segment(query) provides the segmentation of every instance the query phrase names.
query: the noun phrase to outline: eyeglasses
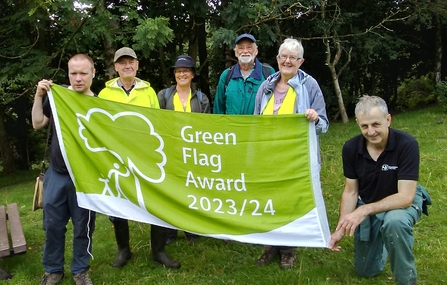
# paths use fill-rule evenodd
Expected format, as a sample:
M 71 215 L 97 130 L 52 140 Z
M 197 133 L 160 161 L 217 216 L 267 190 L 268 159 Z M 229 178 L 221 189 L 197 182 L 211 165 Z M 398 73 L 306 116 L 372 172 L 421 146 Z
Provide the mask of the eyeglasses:
M 299 60 L 300 59 L 302 59 L 297 56 L 291 55 L 286 55 L 283 54 L 279 55 L 280 60 L 282 61 L 286 61 L 288 58 L 290 62 L 295 62 Z
M 191 70 L 189 69 L 175 69 L 174 72 L 178 74 L 184 73 L 182 74 L 185 74 L 191 72 Z

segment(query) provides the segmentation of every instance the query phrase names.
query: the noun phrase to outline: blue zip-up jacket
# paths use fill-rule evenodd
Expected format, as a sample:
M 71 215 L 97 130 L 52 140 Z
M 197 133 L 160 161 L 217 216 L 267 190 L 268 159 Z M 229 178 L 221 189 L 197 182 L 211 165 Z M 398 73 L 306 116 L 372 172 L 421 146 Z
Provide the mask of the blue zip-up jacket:
M 231 114 L 235 115 L 246 114 L 253 114 L 255 98 L 256 98 L 256 94 L 261 84 L 265 79 L 262 73 L 262 64 L 256 57 L 254 70 L 246 80 L 243 79 L 240 69 L 239 64 L 235 65 L 233 73 L 227 87 L 225 89 L 225 82 L 227 74 L 230 70 L 228 68 L 221 74 L 215 96 L 214 100 L 213 113 L 216 114 Z M 275 69 L 271 68 L 271 73 L 273 73 Z

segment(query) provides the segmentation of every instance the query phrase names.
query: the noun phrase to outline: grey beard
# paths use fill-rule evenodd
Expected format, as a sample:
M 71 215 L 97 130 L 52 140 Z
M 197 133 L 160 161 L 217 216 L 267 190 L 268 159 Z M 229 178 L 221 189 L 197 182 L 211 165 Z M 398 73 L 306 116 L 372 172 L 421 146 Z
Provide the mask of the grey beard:
M 239 63 L 244 64 L 242 65 L 247 65 L 253 62 L 254 58 L 251 54 L 250 57 L 251 58 L 246 58 L 242 56 L 239 56 L 238 59 Z

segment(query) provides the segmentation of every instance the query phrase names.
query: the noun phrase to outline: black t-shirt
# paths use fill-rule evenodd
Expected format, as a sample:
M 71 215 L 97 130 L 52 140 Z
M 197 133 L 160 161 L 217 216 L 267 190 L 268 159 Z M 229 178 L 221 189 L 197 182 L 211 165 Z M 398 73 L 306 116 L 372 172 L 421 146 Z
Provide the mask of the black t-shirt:
M 398 180 L 418 180 L 420 155 L 417 141 L 409 134 L 389 128 L 389 136 L 387 145 L 384 152 L 380 155 L 376 162 L 370 156 L 366 148 L 366 140 L 363 135 L 359 135 L 349 140 L 344 144 L 342 152 L 344 176 L 349 179 L 357 179 L 359 183 L 359 194 L 362 200 L 366 203 L 370 203 L 375 202 L 398 192 Z
M 43 104 L 43 112 L 46 117 L 50 118 L 52 126 L 51 134 L 50 157 L 50 164 L 52 168 L 56 171 L 60 173 L 68 173 L 68 171 L 59 146 L 59 141 L 56 130 L 54 126 L 54 121 L 52 115 L 51 106 L 49 100 L 47 96 Z M 97 98 L 97 93 L 93 95 Z
M 52 130 L 51 129 L 51 134 L 50 157 L 50 164 L 53 169 L 58 172 L 63 173 L 68 173 L 68 171 L 65 163 L 59 146 L 59 142 L 53 120 L 52 115 L 50 103 L 48 98 L 47 96 L 43 104 L 43 112 L 46 117 L 50 118 L 51 122 L 50 122 Z

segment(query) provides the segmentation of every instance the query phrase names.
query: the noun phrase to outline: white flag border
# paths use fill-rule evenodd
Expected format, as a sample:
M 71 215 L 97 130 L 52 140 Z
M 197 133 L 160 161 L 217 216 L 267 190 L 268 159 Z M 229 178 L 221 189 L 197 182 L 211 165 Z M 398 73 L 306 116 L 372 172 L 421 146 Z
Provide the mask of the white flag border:
M 202 234 L 200 235 L 216 238 L 233 240 L 246 243 L 271 245 L 286 246 L 311 247 L 328 247 L 330 239 L 330 233 L 321 186 L 318 137 L 315 132 L 315 124 L 309 121 L 309 131 L 308 146 L 309 150 L 311 181 L 316 207 L 304 216 L 288 224 L 266 233 L 258 233 L 243 235 L 213 234 Z M 133 213 L 133 215 L 122 216 L 122 211 L 112 213 L 107 209 L 101 206 L 108 203 L 95 203 L 98 195 L 103 199 L 103 195 L 87 194 L 77 191 L 78 206 L 108 215 L 120 217 L 146 223 L 152 223 L 170 228 L 178 229 L 178 228 L 160 219 L 126 200 L 122 200 L 132 205 L 133 209 L 129 205 L 127 213 Z M 55 104 L 53 95 L 50 89 L 48 93 L 51 106 L 54 125 L 59 141 L 59 145 L 70 176 L 76 186 L 76 179 L 68 159 L 60 126 L 59 118 L 57 115 L 57 108 Z M 295 229 L 300 229 L 298 233 Z M 314 223 L 315 219 L 318 223 Z

